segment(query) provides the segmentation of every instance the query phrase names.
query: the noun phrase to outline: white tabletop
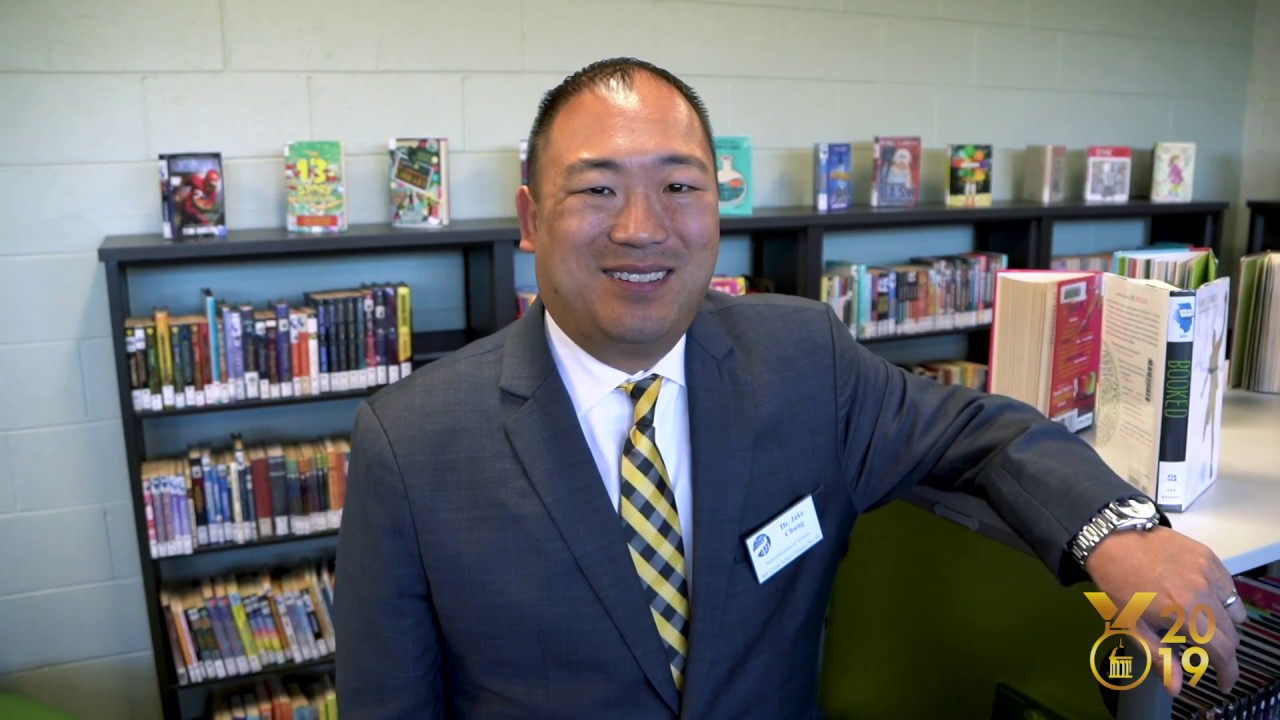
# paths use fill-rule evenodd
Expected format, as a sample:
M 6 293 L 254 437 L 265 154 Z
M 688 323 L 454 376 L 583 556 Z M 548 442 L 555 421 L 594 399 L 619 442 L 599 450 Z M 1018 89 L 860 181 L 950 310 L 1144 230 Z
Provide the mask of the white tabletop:
M 1169 514 L 1175 529 L 1203 543 L 1220 556 L 1231 573 L 1238 573 L 1280 560 L 1280 395 L 1232 391 L 1228 391 L 1224 408 L 1222 442 L 1218 479 L 1185 512 Z
M 1220 557 L 1230 572 L 1236 574 L 1280 560 L 1280 396 L 1229 390 L 1225 401 L 1219 477 L 1185 512 L 1168 514 L 1175 529 L 1204 544 Z M 921 487 L 914 490 L 907 501 L 1023 550 L 1029 550 L 987 504 L 978 498 Z M 1093 433 L 1086 431 L 1081 438 L 1091 442 Z

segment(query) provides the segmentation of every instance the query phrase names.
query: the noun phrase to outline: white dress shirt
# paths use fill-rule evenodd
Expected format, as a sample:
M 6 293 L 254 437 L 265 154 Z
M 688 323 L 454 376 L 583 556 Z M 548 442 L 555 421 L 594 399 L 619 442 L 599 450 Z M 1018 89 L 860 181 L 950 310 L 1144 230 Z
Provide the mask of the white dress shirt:
M 633 401 L 619 387 L 622 383 L 641 379 L 653 373 L 661 375 L 663 379 L 655 410 L 654 426 L 657 447 L 667 468 L 680 522 L 686 570 L 685 578 L 691 590 L 692 550 L 691 451 L 689 438 L 688 397 L 685 379 L 685 355 L 686 337 L 682 336 L 672 350 L 651 368 L 631 375 L 602 363 L 571 340 L 546 311 L 546 332 L 552 355 L 573 404 L 581 427 L 615 512 L 619 506 L 621 464 L 624 442 L 633 424 Z

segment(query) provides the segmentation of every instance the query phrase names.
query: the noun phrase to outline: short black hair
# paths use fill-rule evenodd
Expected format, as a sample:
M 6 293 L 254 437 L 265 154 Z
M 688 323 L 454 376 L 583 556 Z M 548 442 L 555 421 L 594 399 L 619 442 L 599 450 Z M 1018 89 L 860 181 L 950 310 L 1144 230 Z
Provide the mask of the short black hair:
M 541 101 L 528 138 L 527 159 L 528 187 L 534 193 L 537 174 L 537 158 L 554 119 L 571 99 L 587 90 L 615 83 L 630 88 L 638 72 L 644 72 L 665 83 L 678 91 L 695 111 L 703 130 L 711 158 L 715 157 L 714 136 L 705 104 L 692 88 L 669 71 L 642 60 L 630 57 L 615 57 L 594 62 L 565 78 L 559 85 L 545 93 Z

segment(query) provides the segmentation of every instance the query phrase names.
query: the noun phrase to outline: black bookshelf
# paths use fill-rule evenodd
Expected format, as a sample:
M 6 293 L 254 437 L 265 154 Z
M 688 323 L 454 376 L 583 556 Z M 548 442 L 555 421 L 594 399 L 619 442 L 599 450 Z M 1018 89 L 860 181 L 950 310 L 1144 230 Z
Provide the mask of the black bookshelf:
M 497 331 L 516 320 L 514 260 L 520 227 L 513 217 L 461 221 L 435 230 L 398 229 L 386 224 L 359 224 L 340 234 L 313 235 L 289 233 L 281 229 L 237 230 L 222 238 L 174 241 L 155 234 L 107 236 L 97 253 L 105 271 L 123 432 L 154 660 L 165 718 L 183 718 L 203 701 L 195 695 L 226 682 L 244 682 L 253 676 L 179 686 L 159 601 L 159 588 L 169 580 L 188 578 L 211 562 L 218 567 L 255 567 L 288 551 L 332 552 L 337 532 L 285 537 L 264 542 L 207 548 L 191 555 L 151 559 L 140 476 L 142 461 L 149 459 L 143 425 L 195 414 L 292 406 L 298 408 L 300 425 L 312 403 L 364 398 L 379 389 L 147 413 L 133 412 L 123 327 L 126 317 L 149 314 L 153 308 L 130 305 L 130 272 L 136 269 L 223 265 L 350 255 L 454 252 L 462 255 L 466 310 L 465 328 L 414 333 L 415 368 L 441 358 L 471 341 Z M 860 207 L 824 214 L 805 207 L 762 208 L 750 217 L 722 217 L 721 233 L 750 237 L 751 277 L 767 281 L 778 292 L 820 300 L 824 239 L 829 232 L 868 232 L 898 228 L 971 227 L 974 250 L 1008 253 L 1013 268 L 1048 268 L 1053 255 L 1053 233 L 1056 224 L 1075 220 L 1142 219 L 1147 243 L 1175 240 L 1222 249 L 1222 217 L 1228 206 L 1224 201 L 1160 204 L 1131 199 L 1128 203 L 1100 205 L 1072 202 L 1048 205 L 1008 200 L 980 208 L 951 208 L 938 204 L 902 209 Z M 948 335 L 967 338 L 970 348 L 967 359 L 986 362 L 989 325 L 863 339 L 866 344 L 899 343 Z M 263 672 L 294 672 L 331 663 L 325 662 L 287 666 Z M 396 279 L 416 285 L 413 276 Z
M 1249 230 L 1246 248 L 1246 254 L 1260 253 L 1264 250 L 1280 251 L 1280 200 L 1254 200 L 1246 202 L 1250 215 Z

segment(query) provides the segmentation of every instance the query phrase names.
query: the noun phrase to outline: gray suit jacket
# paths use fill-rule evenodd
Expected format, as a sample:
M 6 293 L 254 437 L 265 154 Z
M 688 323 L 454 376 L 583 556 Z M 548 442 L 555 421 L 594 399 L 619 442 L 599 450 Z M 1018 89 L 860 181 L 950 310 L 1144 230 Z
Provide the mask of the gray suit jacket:
M 378 393 L 357 414 L 336 578 L 337 690 L 343 717 L 364 718 L 769 719 L 821 717 L 817 705 L 821 633 L 834 575 L 857 517 L 918 483 L 969 491 L 986 499 L 1064 583 L 1084 578 L 1065 548 L 1070 538 L 1110 499 L 1137 494 L 1105 466 L 1090 447 L 1024 404 L 910 375 L 860 347 L 825 305 L 797 298 L 756 295 L 734 299 L 712 291 L 688 333 L 687 359 L 694 512 L 690 646 L 683 698 L 678 697 L 641 586 L 629 559 L 622 523 L 610 503 L 547 344 L 540 302 L 523 319 Z M 825 538 L 762 585 L 757 582 L 743 539 L 806 495 L 812 495 Z

